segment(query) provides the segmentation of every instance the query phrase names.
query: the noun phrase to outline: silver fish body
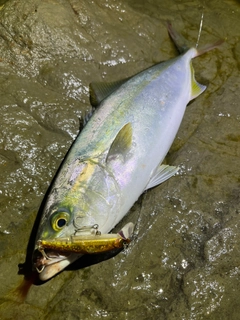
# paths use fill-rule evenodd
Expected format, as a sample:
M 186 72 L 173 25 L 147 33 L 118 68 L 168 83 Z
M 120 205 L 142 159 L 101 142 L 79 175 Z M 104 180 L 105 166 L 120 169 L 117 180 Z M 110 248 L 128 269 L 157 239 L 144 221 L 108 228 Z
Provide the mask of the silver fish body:
M 155 186 L 169 178 L 177 172 L 177 168 L 161 165 L 176 135 L 182 120 L 188 102 L 204 91 L 205 87 L 195 82 L 191 60 L 199 54 L 196 48 L 192 48 L 178 57 L 156 65 L 139 73 L 122 84 L 112 93 L 102 101 L 75 141 L 63 163 L 60 171 L 55 179 L 47 199 L 36 239 L 36 244 L 40 240 L 71 237 L 73 235 L 95 234 L 96 231 L 103 234 L 108 233 L 126 214 L 144 190 Z M 59 254 L 50 252 L 49 256 L 43 257 L 44 262 L 41 269 L 40 278 L 46 280 L 62 270 L 69 264 L 81 256 L 81 254 L 75 253 Z M 38 255 L 37 261 L 41 260 Z

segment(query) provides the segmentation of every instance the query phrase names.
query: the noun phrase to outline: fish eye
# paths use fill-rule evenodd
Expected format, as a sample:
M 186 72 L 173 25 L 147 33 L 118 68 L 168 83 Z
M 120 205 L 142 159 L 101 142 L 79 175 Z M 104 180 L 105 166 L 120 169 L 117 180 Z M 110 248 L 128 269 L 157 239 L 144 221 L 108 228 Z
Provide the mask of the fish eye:
M 68 223 L 69 221 L 70 216 L 69 213 L 61 211 L 62 212 L 58 212 L 54 213 L 51 219 L 51 223 L 53 230 L 58 231 L 62 230 Z
M 61 218 L 57 220 L 56 223 L 58 227 L 58 228 L 62 228 L 66 225 L 66 221 L 67 222 L 65 218 Z

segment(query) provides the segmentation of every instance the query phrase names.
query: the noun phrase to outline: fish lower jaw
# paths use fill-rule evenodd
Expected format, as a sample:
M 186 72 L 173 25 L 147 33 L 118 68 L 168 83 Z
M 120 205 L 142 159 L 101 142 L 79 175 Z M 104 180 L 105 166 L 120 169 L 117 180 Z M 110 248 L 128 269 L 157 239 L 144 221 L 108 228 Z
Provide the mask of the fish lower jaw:
M 72 263 L 82 256 L 82 254 L 77 254 L 73 253 L 66 256 L 62 255 L 60 255 L 57 257 L 45 259 L 47 258 L 43 256 L 41 260 L 42 260 L 42 263 L 35 264 L 35 267 L 39 274 L 39 279 L 42 281 L 46 281 L 55 276 L 55 275 L 59 273 Z
M 46 266 L 45 267 L 41 273 L 39 275 L 39 279 L 43 281 L 45 281 L 51 278 L 60 272 L 67 267 L 70 263 L 68 260 L 63 260 Z

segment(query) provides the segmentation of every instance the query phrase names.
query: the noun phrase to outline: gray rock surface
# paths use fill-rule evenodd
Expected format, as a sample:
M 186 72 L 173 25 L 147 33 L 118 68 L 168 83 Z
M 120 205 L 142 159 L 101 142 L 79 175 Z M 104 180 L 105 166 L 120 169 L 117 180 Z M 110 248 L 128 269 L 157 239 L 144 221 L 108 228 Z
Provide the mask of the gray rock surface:
M 239 212 L 240 99 L 239 80 L 240 52 L 240 17 L 239 4 L 233 1 L 223 2 L 212 0 L 201 6 L 199 1 L 165 1 L 155 0 L 145 1 L 23 0 L 0 1 L 0 224 L 0 319 L 99 319 L 192 319 L 240 319 L 239 290 L 240 261 Z M 195 44 L 202 12 L 204 16 L 200 45 L 204 45 L 225 37 L 225 43 L 220 48 L 196 59 L 194 65 L 198 81 L 208 85 L 207 91 L 188 106 L 181 128 L 167 157 L 168 163 L 182 167 L 180 174 L 142 196 L 121 224 L 131 221 L 136 222 L 136 237 L 127 249 L 111 259 L 79 270 L 65 271 L 50 281 L 40 286 L 32 286 L 24 303 L 20 303 L 14 290 L 21 282 L 24 276 L 18 275 L 18 263 L 24 263 L 29 239 L 38 209 L 56 170 L 78 132 L 79 120 L 90 108 L 88 97 L 88 86 L 91 81 L 112 81 L 128 77 L 155 63 L 175 56 L 176 52 L 167 34 L 165 22 L 170 19 L 177 30 Z

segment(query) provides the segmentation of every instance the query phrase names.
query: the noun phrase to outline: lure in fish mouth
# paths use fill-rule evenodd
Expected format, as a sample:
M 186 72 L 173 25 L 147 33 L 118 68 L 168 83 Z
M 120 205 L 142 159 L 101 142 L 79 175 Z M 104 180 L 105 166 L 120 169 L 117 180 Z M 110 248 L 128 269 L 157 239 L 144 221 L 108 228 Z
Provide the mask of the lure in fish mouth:
M 67 238 L 59 238 L 44 240 L 37 240 L 37 250 L 34 251 L 33 262 L 35 268 L 39 274 L 40 274 L 47 269 L 51 269 L 51 272 L 55 272 L 60 269 L 64 266 L 75 260 L 84 254 L 93 254 L 106 252 L 111 250 L 124 248 L 131 240 L 132 234 L 133 236 L 134 225 L 130 222 L 123 227 L 117 234 L 104 234 L 102 235 L 97 226 L 92 226 L 95 230 L 95 234 L 85 235 L 74 235 Z
M 202 49 L 191 48 L 187 49 L 182 37 L 177 34 L 169 23 L 168 28 L 169 33 L 182 54 L 177 57 L 153 66 L 124 81 L 118 81 L 110 84 L 92 83 L 90 87 L 90 99 L 92 106 L 96 109 L 73 144 L 62 164 L 51 186 L 42 214 L 36 238 L 35 249 L 33 256 L 33 266 L 39 273 L 40 280 L 45 281 L 61 271 L 84 254 L 89 254 L 110 251 L 116 248 L 122 248 L 130 241 L 133 231 L 133 223 L 128 223 L 118 234 L 108 234 L 125 215 L 143 192 L 162 183 L 177 173 L 179 167 L 166 165 L 162 163 L 174 140 L 182 120 L 187 103 L 202 93 L 207 88 L 195 80 L 192 59 L 216 47 L 220 42 Z

